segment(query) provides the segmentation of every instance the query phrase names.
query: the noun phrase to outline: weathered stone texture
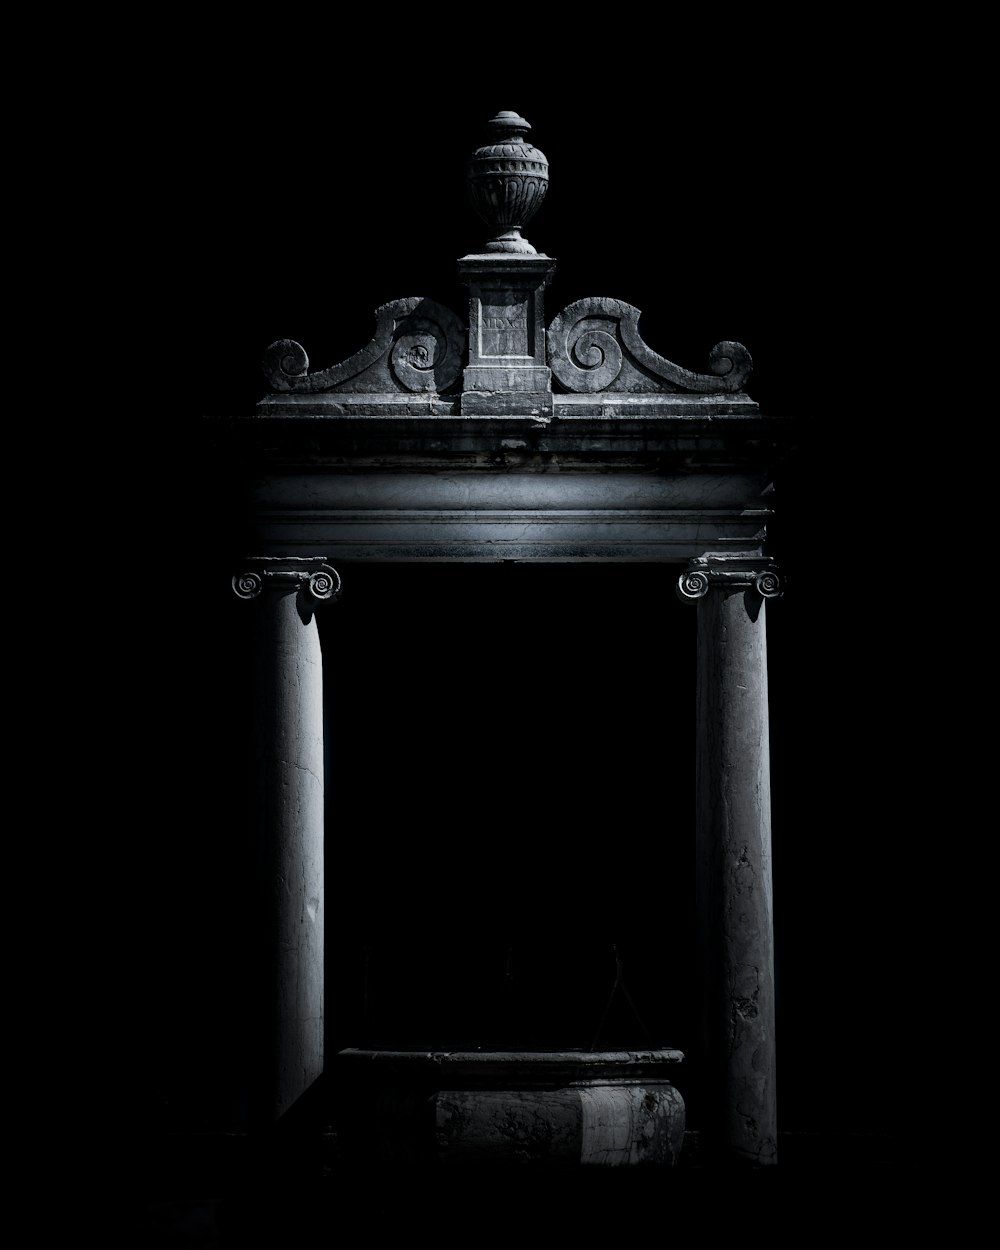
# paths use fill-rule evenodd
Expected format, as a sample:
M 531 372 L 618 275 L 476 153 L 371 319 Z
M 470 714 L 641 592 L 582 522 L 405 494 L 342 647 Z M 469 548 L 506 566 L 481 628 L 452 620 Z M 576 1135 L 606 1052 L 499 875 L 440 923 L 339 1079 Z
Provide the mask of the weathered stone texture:
M 322 659 L 319 636 L 313 613 L 316 605 L 335 594 L 335 574 L 319 560 L 249 560 L 247 571 L 233 579 L 237 596 L 250 600 L 256 630 L 255 718 L 255 767 L 258 820 L 257 836 L 260 922 L 266 944 L 260 978 L 266 1077 L 262 1079 L 254 1118 L 266 1123 L 286 1113 L 322 1073 L 324 1045 L 324 779 Z
M 478 1163 L 579 1163 L 581 1154 L 583 1111 L 578 1091 L 562 1089 L 541 1091 L 441 1090 L 435 1101 L 438 1152 L 442 1162 L 449 1164 Z
M 707 1137 L 714 1149 L 755 1164 L 770 1164 L 776 1159 L 773 931 L 765 603 L 755 585 L 722 584 L 711 587 L 698 601 L 698 661 L 697 864 L 708 1103 Z
M 407 1162 L 444 1167 L 518 1166 L 535 1167 L 671 1165 L 679 1158 L 685 1126 L 685 1106 L 680 1092 L 665 1078 L 667 1070 L 683 1058 L 679 1051 L 611 1052 L 395 1052 L 346 1050 L 338 1058 L 349 1081 L 351 1110 L 344 1127 L 345 1146 L 359 1162 Z
M 543 203 L 548 185 L 548 161 L 544 154 L 526 138 L 531 125 L 513 111 L 502 111 L 487 123 L 488 141 L 477 149 L 469 159 L 467 184 L 470 200 L 477 213 L 491 230 L 491 237 L 484 247 L 488 253 L 531 255 L 537 250 L 519 233 Z
M 585 298 L 570 305 L 552 320 L 547 336 L 549 362 L 555 377 L 570 392 L 659 392 L 713 394 L 740 392 L 753 367 L 749 352 L 741 344 L 727 341 L 715 345 L 709 355 L 711 374 L 702 374 L 677 366 L 648 347 L 638 333 L 639 309 L 623 301 L 605 298 Z
M 262 365 L 265 376 L 275 391 L 311 394 L 322 392 L 367 395 L 426 393 L 434 395 L 448 390 L 458 379 L 466 344 L 466 330 L 453 312 L 434 301 L 419 297 L 411 297 L 390 302 L 376 310 L 376 333 L 368 345 L 337 365 L 309 374 L 309 359 L 303 347 L 292 339 L 278 340 L 268 348 Z
M 727 340 L 712 348 L 705 374 L 678 367 L 641 341 L 637 307 L 598 296 L 573 302 L 546 327 L 544 296 L 556 266 L 519 235 L 546 192 L 549 163 L 524 137 L 529 125 L 514 113 L 501 113 L 470 163 L 470 196 L 493 233 L 483 250 L 458 261 L 469 295 L 469 325 L 432 301 L 413 298 L 382 305 L 371 344 L 339 364 L 310 375 L 305 351 L 291 339 L 272 344 L 264 364 L 273 392 L 250 413 L 218 422 L 218 441 L 240 460 L 241 531 L 260 555 L 395 561 L 656 561 L 690 566 L 678 585 L 682 598 L 698 600 L 698 883 L 706 1058 L 707 1139 L 735 1157 L 762 1164 L 775 1159 L 774 1026 L 766 658 L 763 599 L 778 592 L 764 544 L 774 463 L 787 441 L 786 425 L 761 415 L 743 388 L 753 365 L 745 347 Z M 318 639 L 301 590 L 271 589 L 262 594 L 259 616 L 262 861 L 270 895 L 275 1068 L 272 1107 L 286 1110 L 322 1068 L 322 734 Z M 492 1059 L 497 1090 L 484 1081 L 483 1057 L 430 1056 L 421 1083 L 383 1081 L 371 1114 L 385 1129 L 385 1148 L 422 1154 L 436 1139 L 453 1159 L 468 1154 L 570 1157 L 610 1165 L 676 1157 L 684 1104 L 669 1084 L 637 1081 L 631 1056 L 612 1082 L 568 1066 L 542 1090 L 499 1079 L 516 1058 Z M 440 1079 L 439 1066 L 452 1078 L 464 1064 L 479 1074 L 472 1084 Z M 521 1056 L 526 1071 L 538 1072 L 539 1057 Z

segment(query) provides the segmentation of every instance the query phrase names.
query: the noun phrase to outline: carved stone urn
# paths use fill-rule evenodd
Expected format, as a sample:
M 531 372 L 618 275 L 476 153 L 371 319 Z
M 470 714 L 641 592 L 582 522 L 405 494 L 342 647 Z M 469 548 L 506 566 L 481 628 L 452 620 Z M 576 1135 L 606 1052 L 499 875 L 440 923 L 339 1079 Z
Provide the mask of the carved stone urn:
M 468 160 L 468 188 L 471 201 L 477 213 L 492 231 L 494 236 L 485 245 L 485 252 L 536 255 L 536 250 L 519 232 L 541 205 L 548 187 L 548 161 L 544 154 L 524 137 L 531 125 L 515 112 L 501 111 L 488 124 L 490 141 L 477 149 Z

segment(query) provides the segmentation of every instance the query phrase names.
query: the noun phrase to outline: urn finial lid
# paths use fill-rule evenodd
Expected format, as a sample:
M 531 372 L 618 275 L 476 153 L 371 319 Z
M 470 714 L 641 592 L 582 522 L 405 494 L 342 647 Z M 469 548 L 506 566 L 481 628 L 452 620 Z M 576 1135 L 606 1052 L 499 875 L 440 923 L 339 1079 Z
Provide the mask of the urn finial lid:
M 506 110 L 498 112 L 486 125 L 491 135 L 503 134 L 509 131 L 512 138 L 531 129 L 530 123 L 513 111 Z
M 485 248 L 486 253 L 536 255 L 536 250 L 519 232 L 542 204 L 548 185 L 548 160 L 525 136 L 531 125 L 516 112 L 505 110 L 497 113 L 487 124 L 488 140 L 471 155 L 468 166 L 468 190 L 473 207 L 493 233 Z

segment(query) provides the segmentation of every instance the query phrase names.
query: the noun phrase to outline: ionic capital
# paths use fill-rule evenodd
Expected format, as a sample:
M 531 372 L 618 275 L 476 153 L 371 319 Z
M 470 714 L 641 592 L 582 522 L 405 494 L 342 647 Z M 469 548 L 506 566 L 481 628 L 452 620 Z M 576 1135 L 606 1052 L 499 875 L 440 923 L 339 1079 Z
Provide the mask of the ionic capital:
M 237 597 L 246 600 L 256 598 L 265 587 L 281 590 L 296 589 L 316 603 L 328 602 L 338 597 L 341 587 L 340 575 L 321 557 L 251 557 L 246 559 L 244 571 L 233 576 L 232 587 Z
M 764 599 L 779 598 L 783 592 L 783 585 L 774 561 L 767 557 L 743 557 L 719 555 L 700 557 L 692 560 L 678 579 L 677 590 L 679 597 L 685 601 L 697 600 L 705 596 L 712 587 L 751 590 Z

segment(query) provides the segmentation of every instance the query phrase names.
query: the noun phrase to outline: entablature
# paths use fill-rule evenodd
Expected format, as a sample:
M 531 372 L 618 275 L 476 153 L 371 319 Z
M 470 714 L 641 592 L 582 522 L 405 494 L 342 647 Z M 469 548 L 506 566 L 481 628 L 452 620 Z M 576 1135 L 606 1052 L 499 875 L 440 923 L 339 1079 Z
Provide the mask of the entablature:
M 529 124 L 513 113 L 501 113 L 490 123 L 494 141 L 478 151 L 470 165 L 470 196 L 492 233 L 483 250 L 460 258 L 457 269 L 470 294 L 466 321 L 433 299 L 412 295 L 376 309 L 374 335 L 367 346 L 328 368 L 311 372 L 305 349 L 291 338 L 272 343 L 262 365 L 271 390 L 250 413 L 212 418 L 209 454 L 227 466 L 237 520 L 251 549 L 263 555 L 325 555 L 332 560 L 580 560 L 688 562 L 714 552 L 752 561 L 763 552 L 774 469 L 789 445 L 790 419 L 764 416 L 744 388 L 752 369 L 751 353 L 739 342 L 724 340 L 708 351 L 705 373 L 679 366 L 646 345 L 639 332 L 640 310 L 624 300 L 604 297 L 577 299 L 546 323 L 544 298 L 557 262 L 537 252 L 520 232 L 545 197 L 548 159 L 523 139 Z

